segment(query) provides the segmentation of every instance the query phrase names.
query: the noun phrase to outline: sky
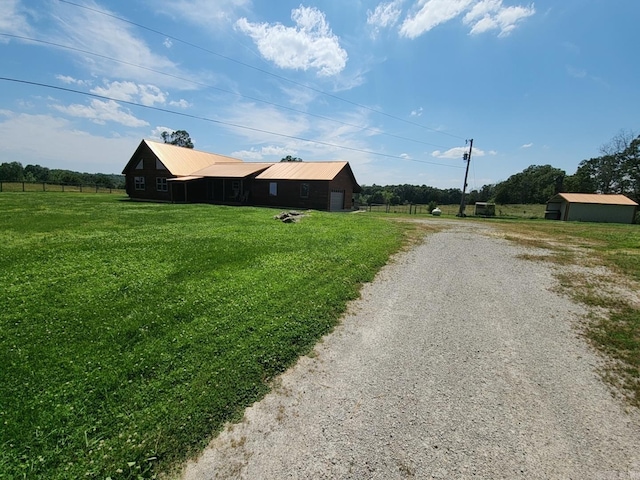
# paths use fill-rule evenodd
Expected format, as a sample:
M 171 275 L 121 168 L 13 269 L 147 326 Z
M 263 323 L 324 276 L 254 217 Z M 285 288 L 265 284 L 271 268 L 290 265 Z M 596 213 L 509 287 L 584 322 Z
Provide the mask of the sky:
M 309 161 L 349 161 L 357 181 L 363 185 L 413 184 L 444 188 L 462 188 L 466 164 L 461 156 L 471 148 L 469 190 L 500 182 L 532 165 L 551 165 L 573 175 L 581 161 L 600 155 L 599 148 L 622 130 L 638 133 L 640 96 L 639 30 L 640 4 L 637 0 L 471 0 L 214 0 L 2 0 L 0 23 L 0 163 L 15 162 L 93 173 L 120 173 L 142 139 L 161 140 L 162 131 L 187 130 L 197 149 L 259 162 L 277 162 L 288 154 Z

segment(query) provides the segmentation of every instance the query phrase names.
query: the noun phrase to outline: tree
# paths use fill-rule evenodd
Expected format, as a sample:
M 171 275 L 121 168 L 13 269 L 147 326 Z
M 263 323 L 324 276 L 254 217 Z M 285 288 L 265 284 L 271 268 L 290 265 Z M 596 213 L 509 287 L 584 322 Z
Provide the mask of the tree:
M 177 130 L 171 133 L 166 131 L 161 134 L 164 143 L 186 148 L 194 149 L 194 145 L 190 137 L 188 132 L 184 130 Z
M 635 138 L 633 133 L 621 130 L 616 136 L 600 147 L 601 156 L 582 161 L 579 165 L 576 175 L 580 175 L 579 182 L 582 187 L 591 185 L 591 191 L 606 194 L 614 193 L 637 196 L 640 189 L 640 142 L 639 137 Z
M 281 159 L 280 162 L 300 162 L 304 161 L 300 158 L 298 157 L 292 157 L 291 155 L 287 155 L 287 156 Z
M 49 181 L 50 176 L 50 172 L 49 168 L 38 165 L 34 165 L 28 164 L 24 169 L 25 179 L 29 181 L 38 182 L 45 182 Z
M 527 168 L 522 172 L 511 176 L 507 180 L 496 185 L 495 191 L 496 193 L 495 199 L 498 204 L 537 204 L 544 203 L 551 197 L 562 190 L 562 184 L 565 176 L 565 172 L 550 165 L 538 166 L 533 165 Z
M 16 161 L 9 163 L 4 163 L 0 164 L 0 181 L 11 182 L 20 182 L 24 180 L 24 170 L 22 164 Z

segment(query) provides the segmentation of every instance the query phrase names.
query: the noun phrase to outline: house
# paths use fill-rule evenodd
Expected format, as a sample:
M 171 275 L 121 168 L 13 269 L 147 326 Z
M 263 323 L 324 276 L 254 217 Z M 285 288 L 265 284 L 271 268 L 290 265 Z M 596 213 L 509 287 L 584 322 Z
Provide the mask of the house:
M 571 221 L 626 223 L 633 223 L 638 204 L 624 195 L 602 194 L 561 193 L 552 197 L 547 203 L 545 214 L 545 219 Z
M 352 195 L 361 191 L 348 162 L 292 162 L 270 163 L 244 162 L 239 159 L 147 140 L 142 141 L 122 172 L 126 177 L 126 191 L 131 199 L 155 201 L 271 206 L 326 210 L 348 210 L 352 208 Z

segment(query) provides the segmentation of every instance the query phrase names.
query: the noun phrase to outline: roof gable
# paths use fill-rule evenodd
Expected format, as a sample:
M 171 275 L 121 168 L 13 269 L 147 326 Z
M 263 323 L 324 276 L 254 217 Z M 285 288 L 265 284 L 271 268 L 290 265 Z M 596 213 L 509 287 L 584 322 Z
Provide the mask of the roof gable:
M 562 199 L 570 203 L 594 204 L 607 205 L 617 205 L 638 206 L 638 204 L 624 195 L 616 194 L 594 194 L 572 193 L 560 193 L 551 198 L 550 201 Z
M 137 165 L 139 160 L 139 156 L 144 154 L 144 150 L 151 152 L 162 165 L 172 174 L 178 176 L 183 176 L 190 175 L 197 171 L 218 163 L 243 163 L 243 161 L 235 158 L 172 145 L 143 139 L 139 146 L 123 171 L 124 174 L 131 169 L 133 164 Z

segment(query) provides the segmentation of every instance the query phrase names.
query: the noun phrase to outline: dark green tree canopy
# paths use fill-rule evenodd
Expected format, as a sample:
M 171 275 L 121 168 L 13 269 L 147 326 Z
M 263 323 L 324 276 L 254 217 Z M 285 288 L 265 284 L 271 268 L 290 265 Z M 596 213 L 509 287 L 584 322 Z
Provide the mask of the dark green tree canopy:
M 500 204 L 537 204 L 546 203 L 549 198 L 562 191 L 563 180 L 566 174 L 563 170 L 555 168 L 550 165 L 538 166 L 533 165 L 527 168 L 522 172 L 511 176 L 507 180 L 496 185 L 495 201 Z
M 195 147 L 190 137 L 188 132 L 184 130 L 177 130 L 171 133 L 166 131 L 161 134 L 164 143 L 192 149 Z
M 287 156 L 281 159 L 280 162 L 300 162 L 304 161 L 300 158 L 298 157 L 292 157 L 291 155 L 287 155 Z

